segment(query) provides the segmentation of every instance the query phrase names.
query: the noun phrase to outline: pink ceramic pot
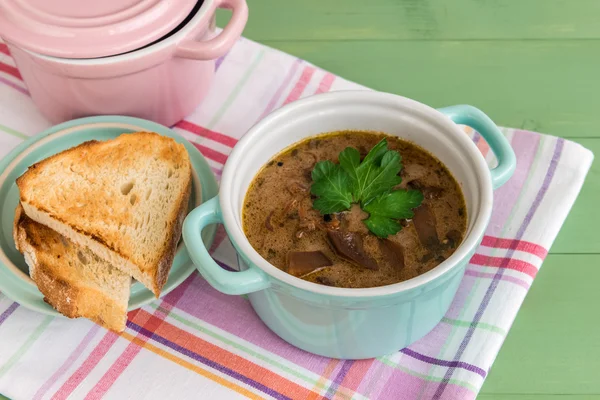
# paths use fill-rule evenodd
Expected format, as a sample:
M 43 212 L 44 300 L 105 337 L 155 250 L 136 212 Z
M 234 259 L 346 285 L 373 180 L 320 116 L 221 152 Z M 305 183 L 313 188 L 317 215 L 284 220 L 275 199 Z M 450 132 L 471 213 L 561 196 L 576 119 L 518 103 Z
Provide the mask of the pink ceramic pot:
M 65 58 L 42 54 L 13 40 L 11 36 L 0 31 L 14 58 L 34 101 L 43 114 L 54 123 L 91 115 L 108 114 L 127 115 L 151 120 L 167 126 L 171 126 L 193 111 L 206 95 L 214 76 L 215 59 L 226 54 L 240 37 L 247 20 L 248 12 L 245 0 L 204 0 L 189 21 L 175 33 L 148 46 L 118 55 L 89 58 Z M 215 12 L 217 8 L 229 8 L 233 11 L 230 23 L 215 37 Z M 100 43 L 99 48 L 111 48 L 105 43 Z M 115 40 L 113 36 L 98 39 Z M 93 47 L 96 43 L 88 43 Z

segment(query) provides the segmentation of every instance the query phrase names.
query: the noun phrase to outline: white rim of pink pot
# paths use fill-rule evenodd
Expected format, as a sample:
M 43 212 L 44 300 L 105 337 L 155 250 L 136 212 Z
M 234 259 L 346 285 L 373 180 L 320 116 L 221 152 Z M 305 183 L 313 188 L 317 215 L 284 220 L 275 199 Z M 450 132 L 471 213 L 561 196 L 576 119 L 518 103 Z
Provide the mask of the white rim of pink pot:
M 417 288 L 437 279 L 449 272 L 462 261 L 468 262 L 469 253 L 478 246 L 491 217 L 493 198 L 493 190 L 488 165 L 471 139 L 453 122 L 447 117 L 431 107 L 404 97 L 387 93 L 364 91 L 340 91 L 314 95 L 289 104 L 274 112 L 252 127 L 233 149 L 224 167 L 219 195 L 221 210 L 225 227 L 230 238 L 250 261 L 268 275 L 291 286 L 313 293 L 339 297 L 377 297 L 395 294 Z M 453 136 L 464 152 L 463 157 L 468 157 L 475 167 L 480 187 L 479 209 L 471 218 L 475 218 L 472 228 L 463 242 L 450 257 L 433 269 L 412 279 L 391 285 L 371 288 L 336 288 L 309 282 L 291 275 L 279 269 L 268 262 L 254 249 L 246 238 L 241 225 L 237 221 L 231 204 L 233 196 L 239 196 L 233 183 L 239 161 L 253 151 L 264 151 L 264 148 L 252 149 L 256 139 L 269 133 L 289 120 L 289 116 L 303 109 L 308 110 L 319 103 L 324 107 L 352 101 L 371 105 L 383 102 L 409 108 L 419 115 L 436 123 Z M 313 135 L 307 132 L 307 137 Z M 274 156 L 278 151 L 269 156 Z
M 214 13 L 221 4 L 229 2 L 226 0 L 204 0 L 202 5 L 193 18 L 183 27 L 176 33 L 152 45 L 140 49 L 117 55 L 104 57 L 82 59 L 70 58 L 63 58 L 46 55 L 25 49 L 25 48 L 15 45 L 24 51 L 37 58 L 54 63 L 74 65 L 102 65 L 115 64 L 126 60 L 131 61 L 143 58 L 153 53 L 157 53 L 170 47 L 175 47 L 186 39 L 198 26 L 201 21 L 210 18 L 210 13 Z M 230 0 L 236 4 L 245 3 L 245 0 Z

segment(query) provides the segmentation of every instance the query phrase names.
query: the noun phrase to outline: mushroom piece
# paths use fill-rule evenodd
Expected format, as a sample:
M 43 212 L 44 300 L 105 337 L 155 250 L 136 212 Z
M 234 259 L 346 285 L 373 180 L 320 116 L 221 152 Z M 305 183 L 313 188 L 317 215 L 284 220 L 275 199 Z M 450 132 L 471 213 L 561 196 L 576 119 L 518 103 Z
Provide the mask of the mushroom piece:
M 295 194 L 308 193 L 310 189 L 310 187 L 309 186 L 297 180 L 293 180 L 288 183 L 288 184 L 286 188 L 290 194 L 297 195 Z
M 310 151 L 304 151 L 303 154 L 305 154 L 310 157 L 305 158 L 309 161 L 308 162 L 305 167 L 305 172 L 308 171 L 308 176 L 310 180 L 311 176 L 312 170 L 318 161 L 318 156 L 312 152 Z M 304 163 L 304 159 L 303 157 L 303 161 Z
M 372 270 L 379 270 L 378 263 L 365 252 L 361 235 L 357 233 L 338 230 L 331 230 L 327 232 L 328 238 L 336 254 L 350 262 L 362 267 Z
M 298 208 L 299 224 L 299 230 L 306 231 L 314 231 L 320 221 L 320 217 L 315 217 L 313 213 L 309 213 L 309 211 L 305 207 L 301 206 Z
M 319 276 L 314 280 L 318 283 L 323 285 L 335 287 L 336 285 L 335 281 L 334 281 L 328 277 L 324 276 Z
M 399 270 L 404 268 L 405 264 L 404 253 L 404 249 L 402 245 L 387 239 L 379 239 L 379 246 L 384 258 L 389 264 L 393 266 Z
M 283 217 L 293 219 L 298 218 L 298 200 L 294 198 L 293 197 L 286 205 L 282 213 Z
M 288 254 L 288 266 L 286 272 L 297 277 L 305 275 L 327 266 L 333 265 L 331 261 L 322 251 L 290 251 Z
M 441 197 L 444 193 L 444 189 L 440 187 L 434 186 L 428 186 L 423 184 L 418 180 L 414 180 L 407 184 L 408 189 L 418 190 L 421 191 L 425 199 L 437 199 Z
M 411 163 L 403 166 L 399 174 L 402 178 L 402 182 L 399 186 L 404 189 L 408 188 L 409 184 L 418 179 L 424 178 L 428 173 L 427 167 L 417 163 Z
M 439 247 L 440 243 L 436 229 L 436 220 L 435 216 L 427 204 L 422 203 L 419 207 L 414 210 L 414 216 L 412 220 L 418 235 L 420 242 L 426 247 L 435 249 Z

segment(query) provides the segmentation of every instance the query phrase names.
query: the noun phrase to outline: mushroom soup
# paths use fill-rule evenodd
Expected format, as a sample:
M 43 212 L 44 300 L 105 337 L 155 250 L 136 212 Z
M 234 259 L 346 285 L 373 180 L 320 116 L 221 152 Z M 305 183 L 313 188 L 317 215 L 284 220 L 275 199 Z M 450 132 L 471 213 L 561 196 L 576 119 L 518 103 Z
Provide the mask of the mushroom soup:
M 390 135 L 367 131 L 342 131 L 316 136 L 294 144 L 270 160 L 255 176 L 247 192 L 243 207 L 243 227 L 249 241 L 262 257 L 281 270 L 314 283 L 347 288 L 365 288 L 392 284 L 413 278 L 436 267 L 453 253 L 465 235 L 467 219 L 464 197 L 458 184 L 446 167 L 432 155 L 414 144 Z

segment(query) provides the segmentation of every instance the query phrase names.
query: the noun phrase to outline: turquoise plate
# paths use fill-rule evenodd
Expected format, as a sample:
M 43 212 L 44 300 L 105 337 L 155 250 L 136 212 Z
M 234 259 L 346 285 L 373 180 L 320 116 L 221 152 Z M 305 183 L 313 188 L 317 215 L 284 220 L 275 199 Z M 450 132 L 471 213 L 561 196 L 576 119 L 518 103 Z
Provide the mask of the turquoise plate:
M 218 194 L 218 186 L 214 176 L 207 162 L 197 149 L 185 139 L 164 126 L 142 119 L 119 116 L 100 116 L 73 120 L 53 127 L 23 142 L 0 162 L 0 291 L 13 300 L 25 307 L 45 314 L 61 315 L 44 301 L 44 297 L 28 275 L 28 267 L 22 255 L 16 250 L 12 234 L 15 210 L 19 200 L 19 193 L 15 181 L 31 165 L 52 155 L 90 140 L 106 140 L 114 138 L 121 134 L 139 131 L 152 131 L 172 138 L 185 146 L 190 156 L 193 172 L 193 187 L 189 206 L 190 210 Z M 182 241 L 180 241 L 168 279 L 162 291 L 161 297 L 175 288 L 196 270 Z M 152 292 L 136 281 L 132 286 L 128 310 L 134 310 L 150 302 L 155 298 Z M 216 228 L 212 226 L 201 234 L 208 248 L 212 243 Z

